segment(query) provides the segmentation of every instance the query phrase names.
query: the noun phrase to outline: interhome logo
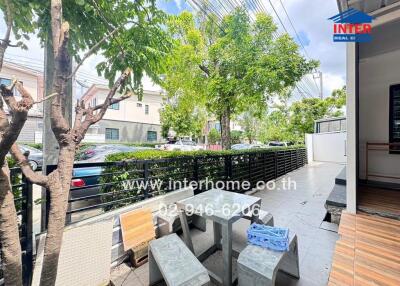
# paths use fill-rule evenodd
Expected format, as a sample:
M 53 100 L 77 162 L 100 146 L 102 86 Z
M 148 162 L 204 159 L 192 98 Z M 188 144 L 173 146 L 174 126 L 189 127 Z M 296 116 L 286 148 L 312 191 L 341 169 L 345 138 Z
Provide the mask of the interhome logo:
M 328 19 L 334 21 L 334 25 L 333 30 L 334 30 L 333 41 L 336 42 L 369 42 L 372 40 L 371 31 L 371 25 L 373 17 L 367 14 L 353 8 L 351 8 Z

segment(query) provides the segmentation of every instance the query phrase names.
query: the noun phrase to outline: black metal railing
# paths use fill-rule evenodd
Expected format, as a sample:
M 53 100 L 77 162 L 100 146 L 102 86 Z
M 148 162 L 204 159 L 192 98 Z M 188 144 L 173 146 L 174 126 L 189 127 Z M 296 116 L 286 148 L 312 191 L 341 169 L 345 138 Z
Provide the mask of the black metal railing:
M 251 188 L 256 187 L 257 182 L 262 181 L 266 182 L 275 179 L 307 164 L 307 157 L 305 147 L 285 150 L 258 150 L 254 152 L 245 152 L 236 154 L 193 156 L 145 160 L 132 160 L 117 162 L 75 164 L 73 181 L 84 185 L 71 188 L 67 216 L 67 224 L 75 222 L 146 199 L 170 192 L 184 186 L 184 182 L 198 182 L 194 185 L 195 193 L 199 193 L 208 189 L 217 182 L 238 181 L 249 181 Z M 42 230 L 46 230 L 50 199 L 42 198 L 46 205 L 42 214 Z M 47 171 L 51 172 L 55 166 L 48 166 Z M 229 190 L 240 192 L 244 190 L 235 188 Z M 230 184 L 225 184 L 229 189 Z
M 184 157 L 149 160 L 133 160 L 117 162 L 111 162 L 75 164 L 73 181 L 80 180 L 85 185 L 70 187 L 69 206 L 67 214 L 67 224 L 71 223 L 140 201 L 175 190 L 180 187 L 175 185 L 172 182 L 197 181 L 198 185 L 194 187 L 196 194 L 211 188 L 199 182 L 236 181 L 249 181 L 251 189 L 260 181 L 268 182 L 307 164 L 307 155 L 304 147 L 284 150 L 258 150 L 254 152 L 247 152 L 223 155 L 186 156 Z M 19 168 L 11 168 L 11 175 L 16 208 L 19 221 L 22 252 L 24 280 L 25 285 L 29 285 L 32 276 L 33 254 L 33 240 L 32 236 L 33 220 L 33 203 L 32 184 L 24 177 Z M 46 231 L 50 201 L 48 193 L 42 192 L 41 201 L 42 205 L 41 212 L 42 231 Z M 138 183 L 129 189 L 123 184 L 128 181 Z M 52 172 L 56 166 L 47 166 L 47 173 Z M 229 191 L 240 192 L 244 190 L 227 187 Z M 3 284 L 0 261 L 0 285 Z M 159 185 L 144 184 L 159 181 Z
M 33 213 L 32 184 L 28 181 L 19 168 L 11 168 L 10 171 L 12 183 L 12 188 L 19 225 L 20 238 L 22 254 L 23 276 L 24 285 L 29 285 L 33 267 L 33 242 L 32 233 L 33 221 L 32 223 Z M 0 285 L 4 284 L 2 269 L 2 265 L 0 263 Z

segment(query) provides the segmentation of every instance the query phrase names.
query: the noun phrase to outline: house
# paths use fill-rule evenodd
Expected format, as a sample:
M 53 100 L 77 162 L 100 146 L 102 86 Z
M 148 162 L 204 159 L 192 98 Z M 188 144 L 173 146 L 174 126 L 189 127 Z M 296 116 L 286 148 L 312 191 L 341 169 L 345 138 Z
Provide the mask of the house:
M 342 213 L 339 228 L 340 239 L 336 244 L 329 285 L 400 285 L 400 271 L 398 235 L 400 231 L 400 62 L 400 0 L 338 0 L 338 6 L 343 18 L 350 14 L 354 13 L 353 9 L 372 17 L 370 25 L 372 33 L 358 37 L 359 41 L 346 43 L 347 77 L 347 170 L 336 178 L 336 190 L 344 189 L 345 195 L 343 202 L 346 212 Z M 370 19 L 363 16 L 363 22 Z M 339 197 L 335 195 L 331 199 Z M 358 34 L 352 35 L 357 38 Z
M 161 128 L 159 111 L 162 106 L 163 100 L 162 91 L 150 85 L 145 85 L 151 87 L 144 91 L 143 101 L 139 101 L 137 97 L 133 97 L 110 107 L 103 119 L 97 124 L 89 129 L 88 133 L 84 140 L 87 142 L 105 142 L 109 141 L 128 142 L 157 142 L 161 141 Z M 35 101 L 42 99 L 44 92 L 44 80 L 42 72 L 29 67 L 5 61 L 0 75 L 0 84 L 10 85 L 14 78 L 19 80 L 30 93 Z M 18 139 L 20 143 L 42 143 L 43 121 L 43 103 L 36 104 L 29 112 L 27 121 L 24 126 Z M 103 102 L 109 89 L 108 86 L 100 84 L 93 84 L 86 92 L 84 97 L 87 102 L 93 105 Z
M 42 99 L 44 88 L 43 76 L 41 72 L 18 64 L 5 61 L 0 74 L 0 84 L 10 85 L 14 78 L 20 81 L 24 87 L 31 95 L 35 101 Z M 22 130 L 18 139 L 19 142 L 23 142 L 30 143 L 35 142 L 35 137 L 37 134 L 42 132 L 43 124 L 43 104 L 35 104 L 28 114 L 28 118 Z M 16 89 L 14 94 L 18 97 L 18 93 Z
M 125 100 L 110 106 L 103 118 L 98 124 L 90 128 L 89 134 L 104 134 L 106 142 L 158 142 L 162 140 L 161 135 L 160 110 L 162 108 L 163 98 L 161 90 L 144 90 L 142 100 L 139 100 L 137 96 L 133 96 Z M 83 96 L 85 103 L 94 106 L 103 103 L 109 91 L 109 87 L 105 85 L 93 84 Z
M 347 210 L 355 214 L 360 205 L 363 195 L 362 189 L 372 184 L 376 184 L 384 186 L 400 183 L 400 156 L 399 152 L 400 134 L 400 1 L 379 1 L 371 0 L 349 1 L 338 1 L 341 12 L 351 8 L 367 13 L 374 18 L 371 24 L 372 29 L 371 33 L 372 41 L 359 43 L 347 42 L 347 157 Z M 384 195 L 385 191 L 380 191 L 377 195 Z M 397 203 L 400 210 L 400 199 Z

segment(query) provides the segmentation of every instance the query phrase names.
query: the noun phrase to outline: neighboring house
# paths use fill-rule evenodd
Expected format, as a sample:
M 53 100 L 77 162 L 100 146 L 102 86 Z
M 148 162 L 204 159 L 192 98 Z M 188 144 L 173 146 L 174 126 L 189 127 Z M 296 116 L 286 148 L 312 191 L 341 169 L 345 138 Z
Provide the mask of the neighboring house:
M 89 134 L 104 134 L 106 141 L 131 142 L 157 142 L 161 141 L 160 109 L 162 108 L 163 99 L 162 92 L 158 90 L 156 91 L 144 90 L 142 101 L 139 101 L 136 95 L 109 107 L 103 119 L 96 125 L 91 127 Z M 108 86 L 95 84 L 91 86 L 87 91 L 83 97 L 87 105 L 94 106 L 103 103 L 109 91 Z
M 13 63 L 8 62 L 4 62 L 0 75 L 0 84 L 10 85 L 14 78 L 20 81 L 24 87 L 31 95 L 35 101 L 42 99 L 44 87 L 44 83 L 42 73 L 33 69 Z M 35 141 L 36 134 L 42 132 L 43 124 L 43 104 L 35 104 L 28 114 L 28 118 L 22 130 L 18 139 L 19 142 L 24 142 L 31 143 Z M 18 99 L 19 95 L 17 91 L 14 92 Z

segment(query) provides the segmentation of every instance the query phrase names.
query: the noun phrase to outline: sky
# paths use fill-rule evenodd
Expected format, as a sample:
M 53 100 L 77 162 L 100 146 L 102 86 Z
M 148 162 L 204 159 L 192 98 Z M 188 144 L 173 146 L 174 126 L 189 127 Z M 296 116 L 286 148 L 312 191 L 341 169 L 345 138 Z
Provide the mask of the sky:
M 302 43 L 306 51 L 301 47 L 301 52 L 309 58 L 315 59 L 320 61 L 320 65 L 319 69 L 323 74 L 323 92 L 325 97 L 331 94 L 333 89 L 341 88 L 345 83 L 345 43 L 334 43 L 332 40 L 332 23 L 327 19 L 338 13 L 337 3 L 336 0 L 271 0 L 272 6 L 268 0 L 244 0 L 250 2 L 254 1 L 259 3 L 260 7 L 265 8 L 273 17 L 281 32 L 285 32 L 280 22 L 282 22 L 289 34 L 295 39 L 297 43 Z M 37 38 L 33 35 L 27 44 L 30 50 L 24 51 L 18 48 L 9 48 L 6 53 L 6 60 L 22 64 L 27 64 L 41 70 L 43 65 L 43 51 Z M 100 81 L 94 68 L 99 59 L 97 56 L 91 56 L 78 73 L 78 79 L 89 84 Z M 158 7 L 171 14 L 177 14 L 184 10 L 193 10 L 185 0 L 157 0 Z M 302 83 L 303 89 L 309 93 L 316 94 L 318 91 L 319 79 L 314 80 L 310 74 L 306 83 Z M 157 90 L 160 87 L 154 86 L 148 79 L 144 79 L 144 85 L 145 89 Z M 4 22 L 0 22 L 0 35 L 4 35 L 5 27 Z M 281 3 L 283 4 L 297 33 L 297 36 L 293 29 Z M 273 7 L 279 16 L 280 21 L 272 8 Z M 296 95 L 300 100 L 300 94 Z

